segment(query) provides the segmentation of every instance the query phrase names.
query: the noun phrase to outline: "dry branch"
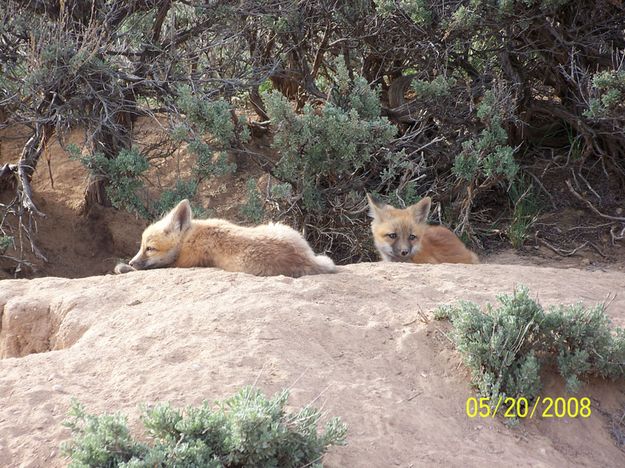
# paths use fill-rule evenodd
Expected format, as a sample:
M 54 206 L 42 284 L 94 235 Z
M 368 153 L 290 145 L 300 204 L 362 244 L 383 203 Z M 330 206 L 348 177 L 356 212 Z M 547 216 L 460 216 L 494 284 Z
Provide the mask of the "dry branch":
M 609 215 L 607 215 L 599 211 L 591 202 L 575 191 L 569 179 L 568 178 L 565 182 L 571 193 L 579 200 L 583 202 L 595 213 L 601 217 L 608 219 L 619 221 L 625 221 L 625 217 L 621 217 Z

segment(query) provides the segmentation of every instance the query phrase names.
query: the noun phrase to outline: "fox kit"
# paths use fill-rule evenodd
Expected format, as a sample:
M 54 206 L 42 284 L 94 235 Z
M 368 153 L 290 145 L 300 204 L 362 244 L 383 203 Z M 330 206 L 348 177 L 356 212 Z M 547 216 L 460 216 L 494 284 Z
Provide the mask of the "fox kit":
M 466 248 L 453 232 L 442 226 L 433 226 L 426 224 L 431 205 L 431 200 L 428 196 L 415 204 L 403 209 L 399 209 L 380 203 L 367 194 L 370 211 L 370 215 L 373 219 L 371 225 L 375 245 L 383 260 L 393 262 L 433 263 L 479 263 L 477 256 Z
M 115 273 L 125 273 L 129 271 L 166 267 L 214 267 L 229 271 L 243 272 L 260 276 L 282 275 L 296 277 L 313 274 L 332 273 L 337 270 L 333 262 L 328 256 L 315 255 L 310 246 L 298 232 L 287 226 L 279 223 L 248 227 L 239 226 L 221 219 L 193 220 L 189 200 L 183 200 L 164 218 L 148 227 L 143 233 L 140 250 L 128 264 L 119 264 L 115 269 Z

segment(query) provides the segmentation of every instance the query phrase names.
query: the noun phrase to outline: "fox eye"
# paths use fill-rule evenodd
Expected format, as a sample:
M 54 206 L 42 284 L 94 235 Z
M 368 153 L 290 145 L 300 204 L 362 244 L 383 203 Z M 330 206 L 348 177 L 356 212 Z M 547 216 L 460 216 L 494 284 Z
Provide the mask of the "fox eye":
M 146 247 L 145 251 L 146 249 L 146 253 L 147 252 L 155 251 L 157 249 L 153 248 L 155 247 L 150 246 Z
M 395 233 L 388 233 L 387 236 L 392 239 L 396 239 L 397 238 L 397 234 Z
M 410 234 L 408 238 L 409 238 L 410 241 L 412 241 L 416 239 L 417 237 L 416 235 L 412 234 Z

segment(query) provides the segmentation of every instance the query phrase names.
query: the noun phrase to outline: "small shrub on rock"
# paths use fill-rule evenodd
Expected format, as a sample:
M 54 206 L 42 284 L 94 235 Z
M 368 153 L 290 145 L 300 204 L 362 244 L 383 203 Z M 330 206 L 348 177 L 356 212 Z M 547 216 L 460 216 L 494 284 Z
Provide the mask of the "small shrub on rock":
M 511 295 L 498 295 L 499 306 L 487 305 L 485 312 L 475 303 L 465 302 L 441 307 L 434 313 L 437 319 L 449 319 L 453 326 L 452 339 L 471 371 L 473 383 L 481 395 L 496 403 L 501 397 L 524 397 L 531 400 L 538 396 L 541 386 L 541 370 L 544 365 L 553 365 L 565 380 L 569 391 L 576 392 L 585 378 L 592 376 L 613 379 L 623 378 L 625 374 L 625 329 L 612 329 L 603 304 L 588 308 L 580 304 L 552 307 L 547 311 L 530 297 L 527 288 L 520 288 Z

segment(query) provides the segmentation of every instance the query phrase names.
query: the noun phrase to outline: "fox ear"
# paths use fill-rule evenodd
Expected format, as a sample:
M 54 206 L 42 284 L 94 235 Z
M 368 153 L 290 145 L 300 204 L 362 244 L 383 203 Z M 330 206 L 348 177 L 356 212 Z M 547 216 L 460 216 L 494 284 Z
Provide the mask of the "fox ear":
M 178 231 L 183 232 L 188 229 L 191 223 L 192 213 L 191 207 L 189 202 L 187 199 L 183 199 L 167 216 L 168 230 L 173 231 Z
M 369 216 L 375 219 L 379 219 L 382 215 L 383 211 L 384 211 L 386 206 L 381 202 L 373 197 L 369 194 L 366 194 L 367 199 L 369 206 Z
M 417 203 L 409 207 L 413 214 L 414 218 L 417 223 L 426 223 L 431 207 L 431 197 L 425 197 Z

